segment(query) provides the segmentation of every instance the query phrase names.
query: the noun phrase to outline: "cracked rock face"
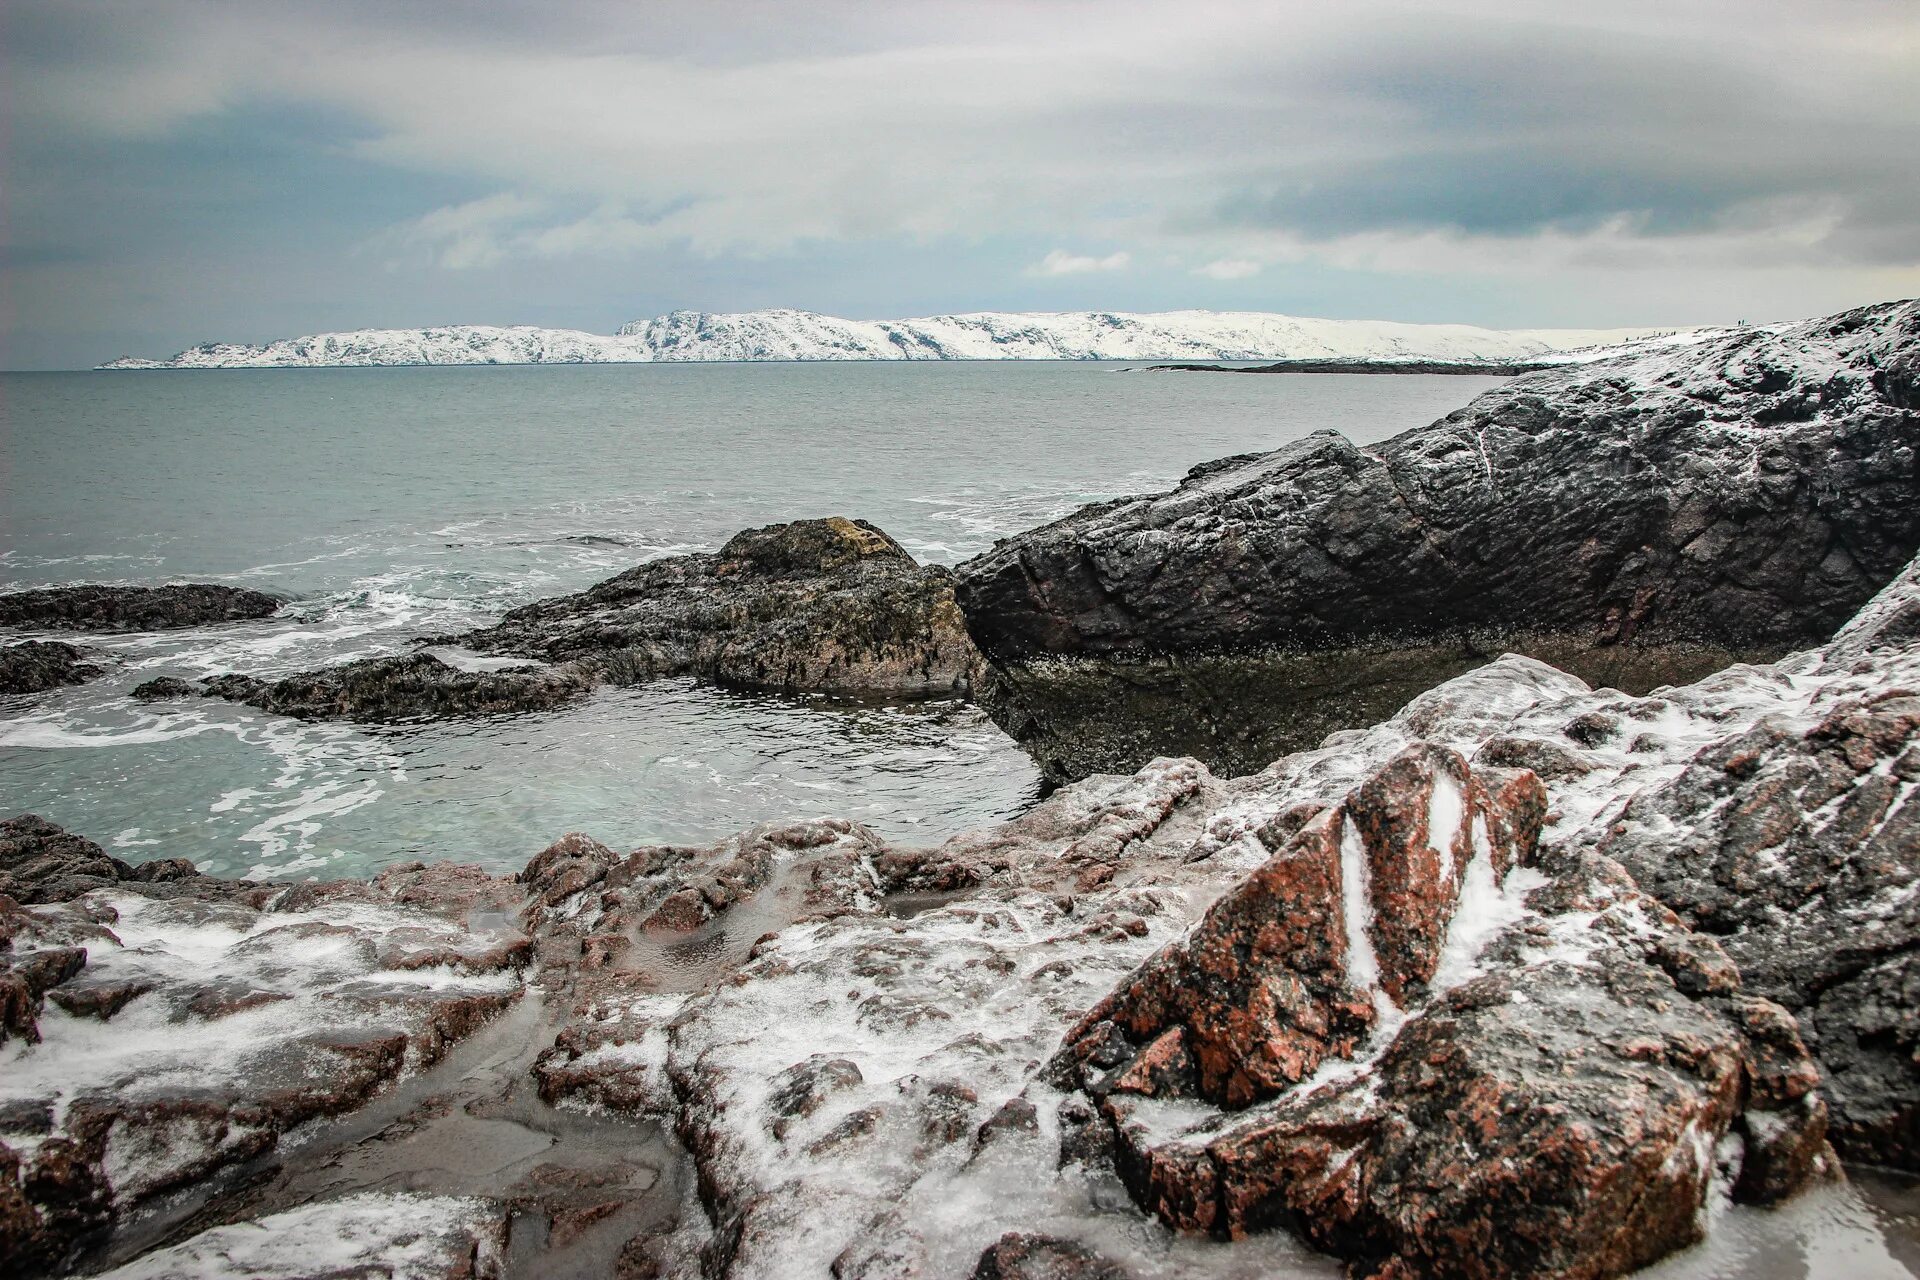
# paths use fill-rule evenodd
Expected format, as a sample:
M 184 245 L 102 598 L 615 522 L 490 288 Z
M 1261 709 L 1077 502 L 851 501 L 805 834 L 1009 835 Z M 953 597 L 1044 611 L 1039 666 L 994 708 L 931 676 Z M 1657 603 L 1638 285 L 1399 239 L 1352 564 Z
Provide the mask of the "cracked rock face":
M 602 684 L 636 684 L 667 676 L 690 675 L 737 687 L 850 695 L 943 696 L 967 688 L 979 661 L 956 604 L 949 570 L 919 564 L 884 532 L 865 522 L 833 517 L 743 530 L 717 552 L 679 556 L 642 564 L 580 593 L 536 602 L 508 613 L 498 625 L 446 640 L 489 658 L 463 664 L 426 652 L 370 659 L 273 681 L 230 675 L 205 682 L 206 692 L 299 718 L 379 721 L 548 709 Z
M 1695 680 L 1737 659 L 1771 658 L 1827 637 L 1905 564 L 1920 544 L 1920 407 L 1912 386 L 1920 352 L 1920 303 L 1908 302 L 1521 377 L 1435 423 L 1365 449 L 1325 431 L 1276 451 L 1205 463 L 1169 494 L 1103 504 L 1009 540 L 958 570 L 958 599 L 993 672 L 981 687 L 989 710 L 1057 778 L 1132 767 L 1157 754 L 1196 754 L 1226 772 L 1256 769 L 1282 753 L 1384 717 L 1412 696 L 1505 650 L 1530 654 L 1592 680 L 1634 690 Z
M 0 625 L 111 633 L 165 630 L 268 617 L 277 611 L 283 600 L 259 591 L 215 584 L 185 584 L 154 587 L 127 587 L 86 585 L 38 589 L 0 595 Z
M 1534 858 L 1545 796 L 1532 774 L 1470 773 L 1457 754 L 1413 746 L 1288 839 L 1273 857 L 1221 898 L 1181 941 L 1157 953 L 1070 1032 L 1055 1069 L 1110 1126 L 1114 1162 L 1137 1200 L 1175 1228 L 1234 1236 L 1285 1225 L 1372 1275 L 1620 1275 L 1699 1239 L 1717 1152 L 1732 1131 L 1743 1161 L 1735 1196 L 1781 1199 L 1830 1166 L 1817 1074 L 1786 1013 L 1768 1002 L 1734 996 L 1740 979 L 1719 949 L 1640 892 L 1618 868 L 1590 856 Z M 1069 1097 L 1066 1116 L 1087 1112 Z M 1750 1047 L 1749 1022 L 1765 1037 Z

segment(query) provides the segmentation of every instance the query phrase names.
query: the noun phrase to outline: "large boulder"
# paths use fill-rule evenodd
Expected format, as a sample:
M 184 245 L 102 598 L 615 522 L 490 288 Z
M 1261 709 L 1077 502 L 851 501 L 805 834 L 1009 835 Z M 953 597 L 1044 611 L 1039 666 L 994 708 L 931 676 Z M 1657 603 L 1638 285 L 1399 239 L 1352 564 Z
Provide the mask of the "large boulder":
M 66 902 L 94 889 L 113 887 L 125 881 L 157 886 L 192 879 L 204 880 L 190 861 L 182 859 L 159 859 L 135 866 L 109 855 L 98 845 L 34 814 L 23 814 L 0 822 L 0 894 L 25 904 Z
M 715 553 L 680 556 L 640 565 L 579 594 L 540 601 L 509 613 L 499 625 L 463 636 L 461 642 L 481 652 L 574 663 L 609 681 L 627 683 L 666 675 L 689 674 L 736 686 L 779 690 L 882 695 L 946 695 L 970 674 L 977 658 L 954 599 L 950 573 L 938 566 L 920 566 L 894 540 L 868 522 L 832 517 L 743 530 Z
M 280 598 L 255 590 L 216 584 L 178 584 L 153 587 L 81 585 L 30 590 L 0 595 L 0 625 L 113 633 L 166 630 L 269 617 L 284 603 Z
M 1077 1094 L 1062 1105 L 1065 1124 L 1095 1108 L 1117 1167 L 1140 1203 L 1177 1229 L 1237 1236 L 1285 1225 L 1372 1275 L 1620 1275 L 1699 1240 L 1723 1139 L 1734 1135 L 1734 1197 L 1771 1204 L 1832 1168 L 1816 1071 L 1784 1010 L 1738 994 L 1739 976 L 1718 948 L 1640 892 L 1617 867 L 1587 855 L 1535 857 L 1545 798 L 1533 774 L 1469 769 L 1459 755 L 1422 744 L 1407 749 L 1339 804 L 1311 819 L 1179 941 L 1157 953 L 1071 1031 L 1053 1069 Z
M 988 710 L 1058 778 L 1133 766 L 1159 753 L 1193 753 L 1230 772 L 1249 771 L 1338 729 L 1373 723 L 1419 692 L 1506 651 L 1531 654 L 1590 680 L 1632 690 L 1693 681 L 1737 659 L 1762 660 L 1826 639 L 1920 548 L 1920 410 L 1911 373 L 1920 361 L 1920 303 L 1903 301 L 1681 347 L 1659 347 L 1516 379 L 1431 425 L 1364 449 L 1327 430 L 1275 451 L 1205 463 L 1168 494 L 1101 504 L 1009 540 L 958 570 L 957 597 L 992 671 L 982 690 Z

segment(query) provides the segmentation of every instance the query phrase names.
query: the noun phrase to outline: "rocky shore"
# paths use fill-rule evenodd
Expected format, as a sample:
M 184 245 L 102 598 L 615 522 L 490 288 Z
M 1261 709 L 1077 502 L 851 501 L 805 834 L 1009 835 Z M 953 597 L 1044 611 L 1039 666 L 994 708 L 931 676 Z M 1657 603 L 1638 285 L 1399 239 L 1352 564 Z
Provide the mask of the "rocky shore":
M 405 1222 L 452 1260 L 427 1274 L 487 1274 L 513 1257 L 604 1259 L 617 1275 L 1014 1275 L 1034 1257 L 1068 1275 L 1218 1275 L 1230 1256 L 1311 1269 L 1291 1232 L 1370 1275 L 1481 1275 L 1493 1240 L 1501 1275 L 1617 1275 L 1697 1239 L 1715 1196 L 1764 1205 L 1840 1175 L 1831 1154 L 1920 1167 L 1920 1020 L 1906 991 L 1920 934 L 1920 848 L 1907 802 L 1920 778 L 1920 567 L 1911 568 L 1824 647 L 1636 698 L 1511 655 L 1428 691 L 1391 719 L 1229 781 L 1186 759 L 1068 785 L 1019 820 L 928 848 L 894 845 L 845 820 L 756 829 L 712 846 L 616 850 L 569 835 L 509 880 L 450 865 L 395 867 L 373 881 L 271 886 L 122 867 L 80 839 L 24 819 L 7 828 L 7 1045 L 0 1049 L 6 1255 L 20 1268 L 208 1255 L 224 1222 L 258 1219 L 333 1241 L 342 1212 Z M 432 1066 L 471 1040 L 489 1068 L 436 1076 Z M 460 1177 L 435 1162 L 487 1137 Z M 616 1153 L 592 1135 L 622 1125 Z
M 202 692 L 300 718 L 381 721 L 547 709 L 604 684 L 628 685 L 684 674 L 735 687 L 873 697 L 947 696 L 968 690 L 980 663 L 954 599 L 950 570 L 917 564 L 894 540 L 868 522 L 831 517 L 743 530 L 717 551 L 647 562 L 576 594 L 539 601 L 508 613 L 498 625 L 460 635 L 421 638 L 430 649 L 267 680 L 238 673 L 202 681 Z M 138 697 L 180 696 L 191 690 L 180 681 L 143 686 Z
M 272 884 L 210 878 L 182 859 L 135 865 L 30 814 L 0 824 L 0 1269 L 12 1274 L 493 1277 L 526 1275 L 1143 1280 L 1256 1276 L 1612 1278 L 1682 1252 L 1750 1209 L 1858 1205 L 1848 1169 L 1920 1167 L 1920 304 L 1905 303 L 1522 379 L 1369 452 L 1331 435 L 1199 468 L 1172 494 L 1093 507 L 949 572 L 920 566 L 875 527 L 839 518 L 748 530 L 716 553 L 660 560 L 424 650 L 272 682 L 223 676 L 208 691 L 301 717 L 376 719 L 545 707 L 601 685 L 682 673 L 760 688 L 921 695 L 971 688 L 1064 784 L 1016 819 L 925 847 L 835 817 L 755 827 L 709 844 L 618 849 L 568 833 L 507 878 L 457 864 L 397 865 L 370 880 Z
M 1325 431 L 1275 451 L 1205 463 L 1169 494 L 1101 504 L 1007 541 L 958 570 L 957 596 L 992 674 L 981 686 L 987 708 L 1057 779 L 1135 767 L 1159 754 L 1193 754 L 1228 772 L 1252 770 L 1331 731 L 1373 723 L 1425 689 L 1504 652 L 1527 653 L 1591 680 L 1634 691 L 1696 679 L 1735 661 L 1765 660 L 1826 638 L 1920 548 L 1920 303 L 1902 302 L 1517 378 L 1437 422 L 1366 449 Z

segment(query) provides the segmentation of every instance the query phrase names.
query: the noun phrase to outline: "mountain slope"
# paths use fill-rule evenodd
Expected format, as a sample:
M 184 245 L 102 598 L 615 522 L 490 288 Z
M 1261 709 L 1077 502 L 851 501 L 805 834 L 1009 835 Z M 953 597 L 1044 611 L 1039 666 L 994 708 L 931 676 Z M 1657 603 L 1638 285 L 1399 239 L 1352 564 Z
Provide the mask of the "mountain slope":
M 1092 312 L 1048 313 L 980 313 L 888 321 L 855 321 L 793 309 L 722 314 L 683 311 L 625 325 L 613 336 L 535 327 L 461 326 L 319 334 L 255 345 L 206 343 L 163 361 L 125 357 L 100 367 L 108 369 L 212 368 L 792 360 L 1115 359 L 1265 360 L 1335 358 L 1384 361 L 1536 359 L 1666 335 L 1658 330 L 1492 330 L 1472 326 L 1312 319 L 1266 313 L 1187 311 L 1147 314 Z

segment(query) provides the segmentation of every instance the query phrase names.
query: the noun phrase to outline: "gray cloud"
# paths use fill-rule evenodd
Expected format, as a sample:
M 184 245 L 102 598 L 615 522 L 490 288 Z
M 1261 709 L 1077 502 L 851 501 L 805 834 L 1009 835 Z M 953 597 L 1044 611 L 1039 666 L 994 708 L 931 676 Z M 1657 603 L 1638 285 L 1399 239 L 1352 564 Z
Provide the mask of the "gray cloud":
M 876 315 L 943 291 L 978 305 L 1048 305 L 1073 283 L 1105 282 L 1104 305 L 1294 305 L 1284 289 L 1333 272 L 1355 279 L 1355 297 L 1394 297 L 1380 282 L 1437 276 L 1501 286 L 1521 324 L 1573 280 L 1611 272 L 1610 305 L 1696 297 L 1705 285 L 1737 301 L 1813 309 L 1851 292 L 1911 289 L 1919 282 L 1920 20 L 1909 3 L 1620 3 L 1594 15 L 1559 4 L 1188 4 L 858 4 L 562 3 L 506 5 L 161 1 L 132 5 L 14 0 L 1 31 L 13 142 L 1 187 L 15 320 L 85 324 L 60 296 L 111 297 L 105 275 L 74 292 L 78 262 L 152 284 L 142 324 L 162 332 L 182 262 L 218 272 L 224 246 L 285 244 L 288 281 L 326 273 L 368 298 L 366 323 L 389 323 L 394 273 L 421 299 L 453 303 L 532 264 L 646 262 L 661 294 L 702 288 L 717 307 L 778 283 L 818 290 L 819 263 L 856 273 L 834 289 Z M 1130 263 L 1125 273 L 1032 270 L 1052 250 L 1066 258 Z M 179 297 L 174 313 L 219 315 Z M 928 275 L 903 284 L 906 259 Z

